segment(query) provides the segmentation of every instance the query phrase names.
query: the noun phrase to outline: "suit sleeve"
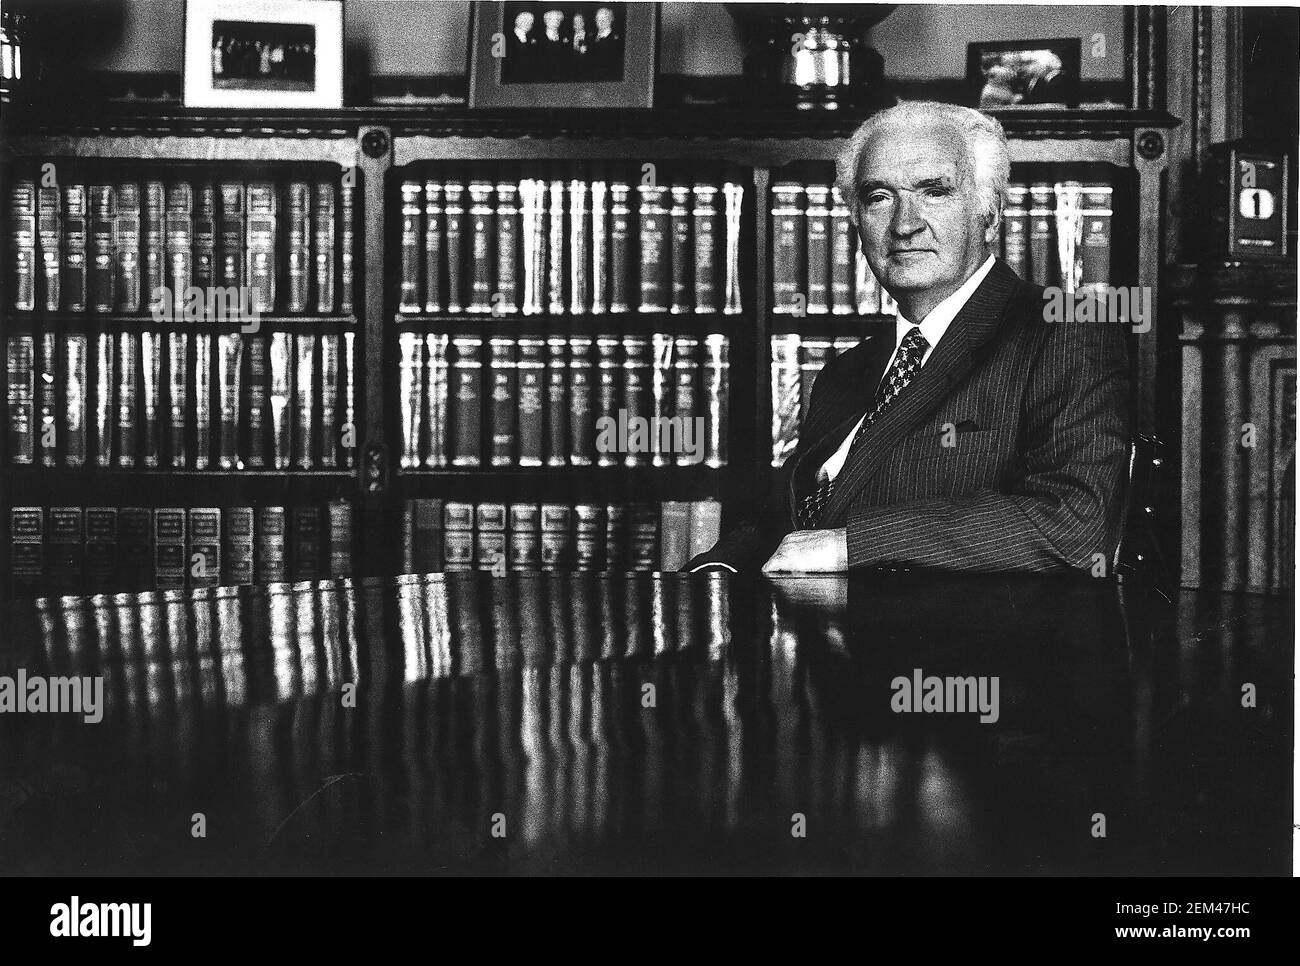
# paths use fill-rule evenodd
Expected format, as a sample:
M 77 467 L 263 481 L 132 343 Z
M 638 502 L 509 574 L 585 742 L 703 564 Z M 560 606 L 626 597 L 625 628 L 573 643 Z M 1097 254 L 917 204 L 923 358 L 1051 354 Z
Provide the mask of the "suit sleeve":
M 952 498 L 927 499 L 884 506 L 851 508 L 846 519 L 849 568 L 880 566 L 990 571 L 1040 571 L 1093 568 L 1102 553 L 1107 572 L 1120 535 L 1128 450 L 1126 348 L 1119 327 L 1109 324 L 1068 321 L 1051 324 L 1023 397 L 1023 474 L 1009 492 L 983 491 Z
M 811 442 L 806 429 L 809 420 L 807 412 L 802 417 L 799 443 L 778 474 L 771 474 L 775 482 L 761 503 L 759 511 L 723 535 L 714 547 L 690 560 L 681 570 L 689 572 L 714 565 L 737 572 L 758 571 L 791 530 L 788 502 L 789 479 L 794 467 Z M 843 362 L 841 356 L 828 361 L 814 382 L 809 401 L 809 411 L 817 408 Z

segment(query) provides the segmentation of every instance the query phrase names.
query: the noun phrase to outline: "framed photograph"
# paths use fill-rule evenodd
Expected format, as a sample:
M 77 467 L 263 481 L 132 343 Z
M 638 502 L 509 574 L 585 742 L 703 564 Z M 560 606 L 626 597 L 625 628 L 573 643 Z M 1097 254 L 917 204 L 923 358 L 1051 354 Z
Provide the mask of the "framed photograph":
M 1079 105 L 1081 41 L 1077 38 L 1064 39 L 977 42 L 968 44 L 967 82 L 978 108 L 1073 108 Z
M 645 2 L 616 3 L 612 2 L 476 2 L 472 29 L 469 104 L 475 108 L 538 107 L 651 107 L 657 62 L 658 4 Z
M 183 103 L 188 107 L 253 108 L 339 108 L 343 100 L 343 0 L 186 0 L 185 22 Z

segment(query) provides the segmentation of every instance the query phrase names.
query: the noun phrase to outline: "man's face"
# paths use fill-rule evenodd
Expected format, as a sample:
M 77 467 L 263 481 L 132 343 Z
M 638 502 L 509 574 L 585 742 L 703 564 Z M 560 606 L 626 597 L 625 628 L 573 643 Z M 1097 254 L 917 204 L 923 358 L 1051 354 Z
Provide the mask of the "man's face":
M 951 125 L 937 122 L 923 126 L 887 126 L 874 133 L 861 155 L 858 170 L 859 201 L 856 214 L 865 257 L 882 285 L 895 296 L 933 291 L 942 298 L 956 290 L 987 258 L 996 229 L 987 225 L 976 196 L 973 172 L 961 133 Z
M 612 10 L 606 7 L 597 8 L 595 15 L 595 22 L 598 29 L 602 31 L 607 31 L 612 27 L 614 18 Z
M 564 18 L 563 12 L 558 10 L 552 10 L 544 13 L 543 17 L 545 25 L 548 31 L 552 33 L 557 32 L 562 23 Z
M 534 17 L 532 13 L 526 12 L 521 12 L 516 18 L 515 23 L 515 27 L 518 32 L 525 33 L 531 30 L 534 24 Z

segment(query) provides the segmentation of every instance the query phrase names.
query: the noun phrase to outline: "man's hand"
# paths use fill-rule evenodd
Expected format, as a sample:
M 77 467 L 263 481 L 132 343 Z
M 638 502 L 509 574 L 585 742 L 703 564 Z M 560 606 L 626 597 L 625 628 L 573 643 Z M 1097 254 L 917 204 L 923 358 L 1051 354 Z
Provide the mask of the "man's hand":
M 846 531 L 841 528 L 826 530 L 807 530 L 795 531 L 786 535 L 775 552 L 762 568 L 764 573 L 845 573 L 848 569 L 848 557 Z

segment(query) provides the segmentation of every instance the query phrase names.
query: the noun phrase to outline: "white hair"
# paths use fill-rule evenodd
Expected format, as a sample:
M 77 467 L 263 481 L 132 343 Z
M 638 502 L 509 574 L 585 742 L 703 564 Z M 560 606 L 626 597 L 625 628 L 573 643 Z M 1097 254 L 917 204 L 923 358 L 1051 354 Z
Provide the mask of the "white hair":
M 906 101 L 869 117 L 851 136 L 836 160 L 837 185 L 848 208 L 856 217 L 858 197 L 858 168 L 862 154 L 873 135 L 889 125 L 914 126 L 938 123 L 948 123 L 962 135 L 980 209 L 990 223 L 1001 213 L 1010 174 L 1010 164 L 1006 138 L 1001 125 L 995 118 L 964 106 L 924 101 Z

